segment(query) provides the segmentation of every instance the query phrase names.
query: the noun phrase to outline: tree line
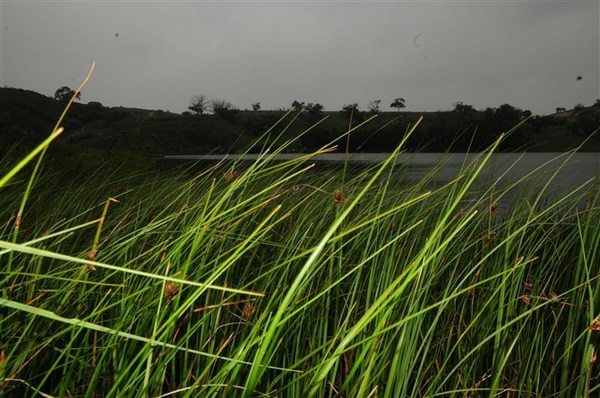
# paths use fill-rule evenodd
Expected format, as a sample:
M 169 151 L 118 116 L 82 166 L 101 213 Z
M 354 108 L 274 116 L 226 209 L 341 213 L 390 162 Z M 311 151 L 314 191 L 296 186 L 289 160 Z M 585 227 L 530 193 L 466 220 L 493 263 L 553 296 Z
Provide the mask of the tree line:
M 188 111 L 182 112 L 185 114 L 191 114 L 202 115 L 206 113 L 211 112 L 217 115 L 224 115 L 237 112 L 239 109 L 231 103 L 222 99 L 209 99 L 204 95 L 193 95 L 189 100 Z M 361 110 L 357 102 L 345 105 L 339 110 L 343 113 L 356 115 L 365 112 L 371 114 L 380 114 L 382 99 L 377 99 L 369 102 L 365 111 Z M 319 103 L 305 102 L 294 100 L 289 109 L 296 111 L 305 111 L 310 114 L 318 114 L 324 112 L 324 106 Z M 67 102 L 76 92 L 67 86 L 63 86 L 55 91 L 54 98 L 59 101 Z M 461 101 L 457 101 L 454 105 L 453 111 L 465 114 L 478 111 L 471 105 L 465 104 Z M 406 99 L 399 97 L 393 100 L 388 106 L 394 108 L 398 111 L 406 107 Z M 496 109 L 500 109 L 500 113 L 513 112 L 515 108 L 508 104 L 504 104 L 497 108 L 486 108 L 483 112 L 488 114 Z M 260 102 L 251 104 L 252 111 L 260 111 L 262 108 Z M 576 111 L 582 110 L 586 106 L 581 103 L 577 103 L 572 109 Z M 568 108 L 560 107 L 556 108 L 557 113 L 561 112 L 565 112 Z M 591 106 L 596 107 L 600 106 L 600 99 L 596 99 L 595 103 Z M 81 93 L 76 93 L 76 99 L 81 100 Z M 531 111 L 525 110 L 528 118 L 531 114 Z
M 453 104 L 453 108 L 447 111 L 429 112 L 417 130 L 406 144 L 407 150 L 421 150 L 439 152 L 451 148 L 456 151 L 480 150 L 494 142 L 500 133 L 509 131 L 523 120 L 529 119 L 517 132 L 508 136 L 503 142 L 501 150 L 514 150 L 532 147 L 548 133 L 570 134 L 573 138 L 586 137 L 600 125 L 600 98 L 590 108 L 579 104 L 565 115 L 558 113 L 554 116 L 533 116 L 531 111 L 521 109 L 506 103 L 496 107 L 488 107 L 482 110 L 460 101 Z M 363 110 L 357 103 L 346 104 L 338 111 L 330 112 L 326 122 L 315 125 L 325 113 L 324 106 L 317 102 L 303 102 L 295 99 L 287 108 L 263 111 L 260 102 L 251 103 L 251 110 L 243 111 L 224 99 L 209 99 L 203 95 L 194 95 L 189 100 L 188 110 L 181 115 L 191 118 L 186 123 L 205 123 L 192 117 L 210 113 L 227 122 L 232 130 L 245 137 L 256 137 L 266 131 L 286 112 L 291 110 L 299 113 L 295 128 L 289 128 L 292 135 L 312 128 L 300 139 L 302 148 L 310 150 L 332 142 L 347 127 L 349 119 L 355 125 L 380 112 L 383 101 L 379 99 L 371 101 Z M 384 152 L 392 148 L 401 140 L 404 133 L 418 118 L 418 112 L 400 112 L 406 105 L 406 100 L 399 96 L 388 103 L 390 107 L 397 109 L 398 113 L 384 112 L 381 117 L 354 132 L 350 142 L 337 143 L 354 151 Z M 81 123 L 101 118 L 101 103 L 91 103 L 94 107 L 81 114 Z M 68 101 L 75 93 L 67 87 L 62 87 L 54 93 L 57 100 Z M 118 122 L 118 110 L 110 114 L 111 121 Z M 182 118 L 176 131 L 187 131 Z M 207 138 L 205 143 L 213 143 L 224 137 Z M 196 132 L 188 132 L 196 140 Z
M 209 112 L 219 115 L 237 110 L 237 108 L 231 103 L 221 99 L 209 99 L 203 95 L 195 95 L 190 98 L 188 109 L 190 114 L 202 115 Z M 296 111 L 305 111 L 310 114 L 318 114 L 324 112 L 324 106 L 319 103 L 305 102 L 294 100 L 291 104 L 290 109 Z M 370 102 L 367 109 L 369 113 L 374 114 L 379 113 L 382 100 L 378 99 Z M 361 112 L 357 103 L 342 106 L 341 112 L 348 113 L 357 113 Z M 399 110 L 406 107 L 404 98 L 396 98 L 391 102 L 390 107 L 395 108 Z M 261 105 L 259 101 L 251 105 L 252 111 L 257 111 L 261 110 Z

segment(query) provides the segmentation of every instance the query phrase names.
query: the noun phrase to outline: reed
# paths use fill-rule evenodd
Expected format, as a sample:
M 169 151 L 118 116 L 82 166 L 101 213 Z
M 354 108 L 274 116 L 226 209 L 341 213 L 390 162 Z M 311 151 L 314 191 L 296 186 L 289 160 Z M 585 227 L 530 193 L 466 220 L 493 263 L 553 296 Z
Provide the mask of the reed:
M 597 186 L 591 182 L 546 202 L 540 195 L 551 187 L 553 175 L 537 173 L 503 187 L 494 180 L 482 185 L 477 179 L 499 142 L 462 169 L 456 180 L 435 185 L 437 167 L 421 181 L 409 181 L 406 166 L 393 163 L 402 145 L 384 162 L 374 167 L 316 170 L 309 158 L 273 163 L 273 155 L 289 146 L 263 147 L 263 156 L 251 165 L 226 161 L 200 171 L 129 172 L 103 167 L 75 178 L 71 172 L 29 170 L 25 165 L 42 156 L 58 129 L 29 156 L 3 171 L 0 186 L 0 393 L 17 396 L 282 396 L 347 397 L 526 396 L 594 396 L 600 394 L 600 378 L 596 361 L 600 316 L 600 217 Z

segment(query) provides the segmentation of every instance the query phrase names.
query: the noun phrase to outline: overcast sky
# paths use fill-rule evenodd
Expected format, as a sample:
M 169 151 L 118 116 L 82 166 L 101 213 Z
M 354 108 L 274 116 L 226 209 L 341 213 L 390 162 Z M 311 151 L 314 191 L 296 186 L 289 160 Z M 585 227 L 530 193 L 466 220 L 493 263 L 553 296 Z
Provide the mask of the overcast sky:
M 356 102 L 365 110 L 370 100 L 381 99 L 384 111 L 396 96 L 405 98 L 408 111 L 429 111 L 451 109 L 458 100 L 481 109 L 506 103 L 544 115 L 560 106 L 569 108 L 580 102 L 590 106 L 600 95 L 600 1 L 328 1 L 239 1 L 235 2 L 167 1 L 0 1 L 1 20 L 0 85 L 34 90 L 50 96 L 62 85 L 75 87 L 95 60 L 97 65 L 91 81 L 82 94 L 82 102 L 97 101 L 110 106 L 126 106 L 183 112 L 192 94 L 227 100 L 243 110 L 260 101 L 263 109 L 288 107 L 293 100 L 322 103 L 326 110 L 339 110 L 343 105 Z

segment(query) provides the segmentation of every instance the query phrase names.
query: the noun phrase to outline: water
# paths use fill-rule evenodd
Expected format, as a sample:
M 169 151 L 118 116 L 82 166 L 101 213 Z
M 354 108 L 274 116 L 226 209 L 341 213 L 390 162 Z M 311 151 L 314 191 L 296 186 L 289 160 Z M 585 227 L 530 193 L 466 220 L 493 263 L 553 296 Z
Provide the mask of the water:
M 495 192 L 508 188 L 499 201 L 498 214 L 510 210 L 523 191 L 531 198 L 540 196 L 540 205 L 551 202 L 577 189 L 583 190 L 576 196 L 580 198 L 597 191 L 600 180 L 600 153 L 493 153 L 474 184 L 473 190 L 480 193 L 472 193 L 467 196 L 474 198 L 493 186 Z M 442 164 L 428 183 L 432 189 L 448 182 L 461 175 L 467 166 L 481 160 L 484 155 L 478 154 L 452 153 L 448 154 L 436 153 L 405 153 L 397 156 L 395 163 L 402 167 L 402 184 L 416 184 L 431 173 L 433 169 Z M 307 163 L 316 163 L 315 172 L 321 167 L 340 166 L 348 160 L 351 169 L 377 165 L 387 159 L 390 154 L 382 153 L 357 153 L 348 155 L 341 153 L 331 153 L 313 156 Z M 254 161 L 261 155 L 250 154 L 246 155 L 185 155 L 167 156 L 163 159 L 169 164 L 196 162 L 200 165 L 220 161 L 224 159 L 243 161 Z M 281 161 L 297 158 L 306 154 L 279 154 L 274 159 Z M 586 205 L 585 199 L 580 199 L 578 209 L 583 209 Z
M 576 187 L 591 179 L 598 178 L 600 174 L 600 152 L 591 153 L 501 153 L 493 154 L 490 160 L 482 172 L 481 179 L 496 180 L 499 184 L 512 182 L 524 178 L 530 173 L 537 169 L 536 179 L 548 177 L 558 169 L 557 175 L 553 179 L 553 186 Z M 448 154 L 436 153 L 420 153 L 414 154 L 404 153 L 397 156 L 395 163 L 406 165 L 409 179 L 418 179 L 423 177 L 442 161 L 444 165 L 439 171 L 437 175 L 438 182 L 442 183 L 447 182 L 457 177 L 464 165 L 474 160 L 482 155 L 476 154 L 452 153 Z M 383 153 L 356 153 L 347 155 L 342 153 L 331 153 L 312 156 L 311 161 L 328 164 L 343 164 L 347 159 L 350 165 L 374 165 L 383 161 L 388 158 L 389 154 Z M 253 161 L 261 155 L 253 154 L 246 155 L 183 155 L 165 156 L 164 159 L 170 162 L 215 162 L 223 159 Z M 306 154 L 277 154 L 276 160 L 290 160 Z

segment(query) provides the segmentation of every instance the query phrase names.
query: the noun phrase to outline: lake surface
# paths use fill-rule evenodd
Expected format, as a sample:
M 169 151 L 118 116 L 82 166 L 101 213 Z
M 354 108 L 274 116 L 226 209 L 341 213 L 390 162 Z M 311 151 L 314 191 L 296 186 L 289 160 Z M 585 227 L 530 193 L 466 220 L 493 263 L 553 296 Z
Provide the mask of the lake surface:
M 518 193 L 524 190 L 530 195 L 537 196 L 543 189 L 542 201 L 547 203 L 581 187 L 585 195 L 599 191 L 600 175 L 600 153 L 565 153 L 501 153 L 493 154 L 474 183 L 473 190 L 478 191 L 486 190 L 494 184 L 496 192 L 501 188 L 512 188 L 504 194 L 499 204 L 498 213 L 502 214 L 512 208 L 514 201 L 522 196 Z M 417 183 L 431 173 L 433 169 L 441 165 L 429 182 L 432 188 L 446 183 L 459 176 L 466 165 L 481 158 L 481 154 L 452 153 L 448 154 L 436 153 L 398 154 L 394 162 L 402 167 L 401 177 L 404 184 Z M 348 161 L 350 167 L 357 168 L 373 166 L 384 161 L 390 155 L 385 153 L 356 153 L 347 155 L 342 153 L 331 153 L 312 156 L 307 164 L 316 163 L 315 172 L 321 167 L 339 166 Z M 184 155 L 164 156 L 165 164 L 174 165 L 184 163 L 197 162 L 199 166 L 213 164 L 224 159 L 235 161 L 255 161 L 262 155 L 254 154 L 246 155 Z M 275 155 L 274 160 L 281 161 L 289 160 L 307 155 L 300 152 Z M 583 198 L 579 203 L 578 209 L 585 209 L 586 203 Z M 543 188 L 548 181 L 552 182 Z
M 553 178 L 553 185 L 558 186 L 573 187 L 578 186 L 591 179 L 600 177 L 600 153 L 596 152 L 571 154 L 565 153 L 494 153 L 483 171 L 480 179 L 488 180 L 493 179 L 501 183 L 509 183 L 523 178 L 537 169 L 535 173 L 538 180 L 547 178 L 558 169 L 557 175 Z M 449 181 L 456 177 L 464 166 L 482 155 L 478 154 L 452 153 L 448 154 L 438 153 L 404 153 L 397 156 L 394 162 L 406 166 L 409 178 L 419 179 L 430 173 L 433 168 L 443 162 L 443 167 L 437 172 L 437 180 L 442 183 Z M 347 160 L 350 165 L 374 165 L 385 160 L 390 155 L 385 153 L 356 153 L 347 155 L 342 153 L 330 153 L 313 156 L 309 162 L 313 162 L 329 164 L 342 164 Z M 226 159 L 232 160 L 255 161 L 260 155 L 256 154 L 238 155 L 181 155 L 165 156 L 164 159 L 170 162 L 214 162 Z M 285 161 L 307 155 L 299 153 L 287 153 L 275 156 L 275 160 Z

